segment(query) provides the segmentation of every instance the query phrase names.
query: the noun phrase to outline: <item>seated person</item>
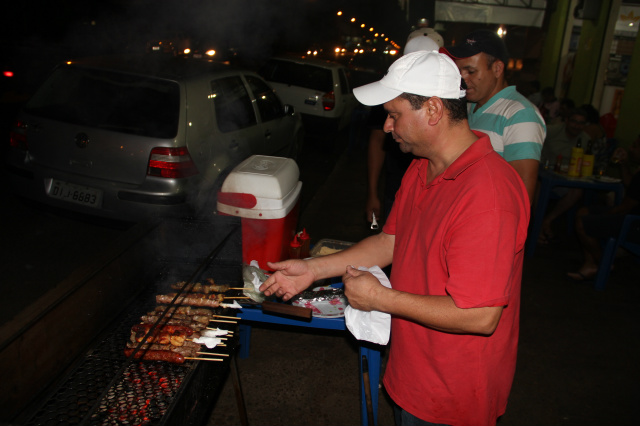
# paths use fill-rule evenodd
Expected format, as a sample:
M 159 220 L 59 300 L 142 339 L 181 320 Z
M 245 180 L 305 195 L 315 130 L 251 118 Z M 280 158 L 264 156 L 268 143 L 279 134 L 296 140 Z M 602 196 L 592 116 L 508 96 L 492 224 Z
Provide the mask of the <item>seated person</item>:
M 601 242 L 607 239 L 618 235 L 627 214 L 640 215 L 640 170 L 631 175 L 629 160 L 640 163 L 640 135 L 633 144 L 629 147 L 628 151 L 618 147 L 612 158 L 621 169 L 621 175 L 623 179 L 623 183 L 627 184 L 625 196 L 620 204 L 612 207 L 595 205 L 581 208 L 576 215 L 576 232 L 582 246 L 584 261 L 577 271 L 567 273 L 568 277 L 577 281 L 592 280 L 597 274 L 602 253 Z
M 587 122 L 587 112 L 579 108 L 573 108 L 569 114 L 565 122 L 547 126 L 547 135 L 543 146 L 542 155 L 543 161 L 548 161 L 552 164 L 556 161 L 568 161 L 571 156 L 571 151 L 580 139 L 583 148 L 585 149 L 590 139 L 588 134 L 584 132 Z M 583 192 L 581 188 L 566 188 L 561 187 L 553 189 L 553 193 L 560 198 L 553 208 L 544 217 L 540 234 L 538 237 L 538 244 L 547 244 L 554 236 L 552 229 L 552 222 L 559 216 L 567 211 L 581 199 Z
M 598 110 L 590 104 L 585 104 L 580 107 L 587 113 L 587 124 L 584 130 L 585 133 L 589 135 L 591 146 L 591 151 L 595 156 L 595 165 L 594 170 L 605 167 L 609 159 L 607 152 L 609 146 L 608 144 L 606 131 L 600 122 L 600 116 Z
M 560 103 L 558 114 L 555 118 L 551 120 L 548 124 L 556 124 L 561 123 L 565 121 L 570 111 L 575 108 L 575 104 L 570 98 L 564 98 L 559 101 Z
M 542 99 L 542 103 L 539 107 L 541 113 L 546 123 L 548 124 L 550 123 L 559 116 L 560 102 L 555 95 L 554 89 L 551 87 L 546 87 L 541 91 Z

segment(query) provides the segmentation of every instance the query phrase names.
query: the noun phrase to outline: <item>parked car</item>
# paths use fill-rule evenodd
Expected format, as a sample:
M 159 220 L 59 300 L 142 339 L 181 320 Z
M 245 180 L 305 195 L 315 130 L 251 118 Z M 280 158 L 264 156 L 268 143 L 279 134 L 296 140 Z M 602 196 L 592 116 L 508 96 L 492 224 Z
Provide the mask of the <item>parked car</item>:
M 118 220 L 137 221 L 150 216 L 177 216 L 210 214 L 215 205 L 215 195 L 225 175 L 236 165 L 253 154 L 296 157 L 304 139 L 301 117 L 290 106 L 284 105 L 271 88 L 257 73 L 203 60 L 168 57 L 161 55 L 139 55 L 80 59 L 59 65 L 28 101 L 12 129 L 7 164 L 12 190 L 20 196 L 65 209 Z
M 285 103 L 290 104 L 301 114 L 306 128 L 313 131 L 320 129 L 341 130 L 350 123 L 351 113 L 358 103 L 353 95 L 348 73 L 348 68 L 336 62 L 312 58 L 282 56 L 269 59 L 258 71 L 273 88 Z
M 381 79 L 385 74 L 395 57 L 386 54 L 375 52 L 369 52 L 352 56 L 347 64 L 350 74 L 352 83 L 355 88 Z

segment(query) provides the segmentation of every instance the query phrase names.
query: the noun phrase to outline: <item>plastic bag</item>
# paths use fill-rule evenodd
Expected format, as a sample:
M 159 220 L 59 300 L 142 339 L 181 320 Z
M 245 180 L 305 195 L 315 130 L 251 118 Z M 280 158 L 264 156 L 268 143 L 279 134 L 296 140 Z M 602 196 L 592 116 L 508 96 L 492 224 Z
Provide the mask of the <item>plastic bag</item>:
M 391 318 L 390 314 L 377 311 L 366 312 L 354 308 L 349 305 L 345 310 L 345 322 L 348 329 L 358 340 L 363 340 L 382 345 L 386 345 L 389 342 Z M 384 273 L 377 265 L 371 268 L 361 267 L 357 268 L 362 271 L 367 271 L 373 274 L 379 280 L 381 284 L 390 289 L 391 285 L 387 277 Z
M 258 261 L 252 260 L 249 265 L 243 265 L 243 292 L 244 295 L 249 297 L 254 301 L 261 304 L 266 298 L 264 293 L 260 292 L 259 288 L 268 277 L 265 271 L 259 268 Z

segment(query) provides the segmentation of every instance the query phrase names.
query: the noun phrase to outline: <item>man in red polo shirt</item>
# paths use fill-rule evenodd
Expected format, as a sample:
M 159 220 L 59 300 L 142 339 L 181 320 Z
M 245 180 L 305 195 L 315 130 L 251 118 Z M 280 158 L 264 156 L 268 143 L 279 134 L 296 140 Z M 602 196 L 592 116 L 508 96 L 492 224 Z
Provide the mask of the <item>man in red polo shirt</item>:
M 525 186 L 514 169 L 494 151 L 486 134 L 470 131 L 466 118 L 466 102 L 460 74 L 454 62 L 448 56 L 435 52 L 420 51 L 406 55 L 394 62 L 382 80 L 353 90 L 359 101 L 367 105 L 383 104 L 388 114 L 383 130 L 391 133 L 402 150 L 417 157 L 406 172 L 389 217 L 382 231 L 337 254 L 306 260 L 289 260 L 268 265 L 276 271 L 260 288 L 267 295 L 274 294 L 287 300 L 319 279 L 343 274 L 346 295 L 352 308 L 385 312 L 392 315 L 390 353 L 384 379 L 385 389 L 396 404 L 396 424 L 401 425 L 493 425 L 505 410 L 515 370 L 519 319 L 520 289 L 524 248 L 529 217 L 528 197 Z M 391 288 L 384 287 L 371 273 L 358 270 L 353 266 L 386 266 L 392 262 Z

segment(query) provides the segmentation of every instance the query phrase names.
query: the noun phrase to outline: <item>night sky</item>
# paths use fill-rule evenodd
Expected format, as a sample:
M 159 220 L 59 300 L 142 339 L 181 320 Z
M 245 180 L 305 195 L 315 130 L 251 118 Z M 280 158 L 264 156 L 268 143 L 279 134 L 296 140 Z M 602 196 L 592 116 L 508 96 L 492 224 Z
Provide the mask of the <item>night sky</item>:
M 291 50 L 306 44 L 316 44 L 339 38 L 342 32 L 354 30 L 346 25 L 347 17 L 338 18 L 335 13 L 342 8 L 346 15 L 354 16 L 399 40 L 404 40 L 410 28 L 394 0 L 170 0 L 112 0 L 97 2 L 74 0 L 24 0 L 6 6 L 2 14 L 3 43 L 26 44 L 40 44 L 49 48 L 62 49 L 81 54 L 102 51 L 119 51 L 136 48 L 148 40 L 182 35 L 201 40 L 214 40 L 221 44 L 249 50 Z

